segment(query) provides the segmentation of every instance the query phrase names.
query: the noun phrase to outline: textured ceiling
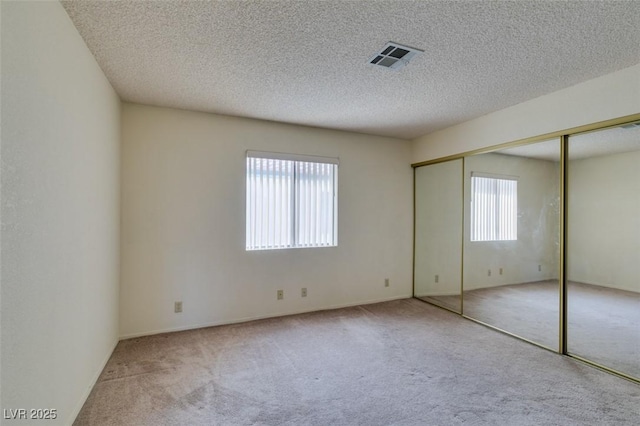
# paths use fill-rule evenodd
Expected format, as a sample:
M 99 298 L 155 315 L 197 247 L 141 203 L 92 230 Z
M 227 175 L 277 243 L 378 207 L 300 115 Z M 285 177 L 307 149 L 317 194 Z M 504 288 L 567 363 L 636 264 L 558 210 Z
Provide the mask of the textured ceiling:
M 126 101 L 338 129 L 410 139 L 639 63 L 640 59 L 640 2 L 636 1 L 407 1 L 333 1 L 63 1 L 68 13 L 120 97 Z M 403 69 L 397 72 L 366 63 L 388 40 L 425 50 Z

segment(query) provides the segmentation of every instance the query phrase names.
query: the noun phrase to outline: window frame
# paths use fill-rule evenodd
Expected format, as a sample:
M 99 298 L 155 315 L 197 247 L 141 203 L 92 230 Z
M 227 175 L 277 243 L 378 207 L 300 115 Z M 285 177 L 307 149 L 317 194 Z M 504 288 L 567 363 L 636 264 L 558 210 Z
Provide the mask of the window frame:
M 247 150 L 245 160 L 245 251 L 256 251 L 304 248 L 325 248 L 338 246 L 338 180 L 339 158 L 333 157 Z M 281 166 L 290 161 L 292 170 L 290 186 L 287 194 L 280 193 L 280 196 L 287 195 L 286 203 L 289 211 L 286 226 L 290 233 L 290 237 L 285 244 L 275 244 L 275 238 L 272 244 L 268 235 L 265 242 L 263 237 L 254 238 L 257 229 L 255 222 L 250 223 L 250 216 L 251 200 L 257 200 L 255 193 L 250 194 L 250 188 L 256 188 L 256 181 L 250 179 L 251 170 L 250 159 L 280 161 Z M 328 204 L 320 199 L 315 200 L 322 205 L 314 205 L 315 210 L 299 203 L 300 193 L 303 189 L 301 182 L 314 174 L 302 173 L 302 169 L 309 170 L 308 163 L 331 166 L 328 172 L 324 170 L 324 184 L 329 184 L 331 192 L 329 206 L 332 214 L 324 216 L 317 211 Z M 323 218 L 331 217 L 329 227 L 332 231 L 326 231 L 326 226 L 319 228 L 325 230 L 322 234 L 326 237 L 326 242 L 318 241 L 325 239 L 318 234 L 314 234 L 315 240 L 306 243 L 302 241 L 300 223 L 311 218 L 315 219 L 313 227 L 317 229 Z M 323 179 L 311 180 L 319 185 L 310 189 L 306 188 L 309 194 L 319 198 L 327 187 L 320 188 Z M 267 200 L 269 196 L 278 197 L 274 194 L 267 194 Z M 264 215 L 264 205 L 260 214 Z M 305 212 L 307 216 L 301 216 L 301 212 Z M 310 233 L 304 235 L 310 238 Z

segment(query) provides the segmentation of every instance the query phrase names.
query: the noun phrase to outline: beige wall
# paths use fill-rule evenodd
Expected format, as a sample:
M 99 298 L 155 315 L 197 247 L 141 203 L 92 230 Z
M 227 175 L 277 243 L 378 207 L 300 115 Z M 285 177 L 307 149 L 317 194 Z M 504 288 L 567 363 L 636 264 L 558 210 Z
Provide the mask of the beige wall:
M 120 302 L 121 336 L 125 337 L 390 299 L 411 296 L 412 234 L 412 171 L 410 167 L 410 145 L 407 141 L 208 114 L 130 104 L 123 104 L 123 110 L 121 283 Z M 245 252 L 245 153 L 247 149 L 340 157 L 338 246 L 334 248 L 300 249 Z M 174 301 L 183 301 L 184 313 L 174 314 Z M 276 301 L 276 289 L 284 289 L 285 300 Z M 308 287 L 308 297 L 300 298 L 300 287 Z M 384 288 L 384 278 L 390 278 L 390 287 Z
M 119 174 L 120 102 L 59 2 L 2 2 L 2 140 L 1 203 L 2 225 L 1 313 L 2 325 L 1 350 L 1 409 L 53 408 L 58 410 L 57 419 L 45 424 L 71 424 L 117 341 L 118 325 Z M 28 424 L 23 420 L 14 424 Z
M 415 295 L 419 297 L 428 296 L 459 295 L 461 290 L 462 252 L 463 180 L 463 159 L 451 161 L 415 168 L 415 236 L 414 289 Z M 435 275 L 439 276 L 436 284 Z
M 640 113 L 640 64 L 588 81 L 448 128 L 418 138 L 413 141 L 412 163 L 416 163 L 504 143 L 541 135 L 619 117 Z
M 569 280 L 632 291 L 640 292 L 640 195 L 640 151 L 570 161 L 569 167 L 567 267 Z
M 559 273 L 559 163 L 529 158 L 488 153 L 465 158 L 465 187 L 464 202 L 465 216 L 464 289 L 469 290 L 511 284 L 527 283 L 557 278 Z M 470 202 L 471 172 L 479 172 L 518 177 L 518 239 L 514 241 L 470 242 Z M 504 274 L 498 273 L 501 267 Z M 558 156 L 560 146 L 558 141 Z M 490 268 L 491 276 L 487 273 Z

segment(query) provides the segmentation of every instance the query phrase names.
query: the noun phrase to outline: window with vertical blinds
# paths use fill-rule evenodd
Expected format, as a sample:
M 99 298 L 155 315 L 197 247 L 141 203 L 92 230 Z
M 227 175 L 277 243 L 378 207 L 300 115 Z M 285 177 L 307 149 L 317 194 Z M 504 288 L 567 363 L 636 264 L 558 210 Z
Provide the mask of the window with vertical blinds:
M 498 178 L 480 175 L 474 172 L 471 176 L 471 202 L 470 227 L 471 241 L 494 241 L 517 240 L 517 178 L 503 177 Z
M 337 185 L 338 159 L 322 157 L 248 151 L 246 161 L 246 250 L 261 250 L 312 247 L 337 246 Z

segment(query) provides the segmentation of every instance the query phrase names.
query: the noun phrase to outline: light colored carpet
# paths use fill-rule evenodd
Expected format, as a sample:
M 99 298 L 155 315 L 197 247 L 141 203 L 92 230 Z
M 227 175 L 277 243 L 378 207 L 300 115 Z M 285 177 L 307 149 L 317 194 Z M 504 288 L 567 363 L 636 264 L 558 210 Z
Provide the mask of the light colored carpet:
M 578 355 L 640 379 L 640 293 L 626 291 L 574 282 L 568 282 L 568 348 L 570 353 Z M 475 290 L 465 291 L 464 314 L 548 347 L 557 350 L 559 338 L 559 297 L 558 282 L 550 280 L 523 284 L 514 284 Z M 436 302 L 448 306 L 455 301 L 459 304 L 459 296 L 439 296 L 430 298 Z
M 76 425 L 488 425 L 637 425 L 640 418 L 640 386 L 469 321 L 459 316 L 415 299 L 406 299 L 383 303 L 126 340 L 119 343 L 76 421 Z
M 529 283 L 504 285 L 493 287 L 464 291 L 464 315 L 505 330 L 554 350 L 558 350 L 559 340 L 559 293 L 558 282 L 554 280 Z M 456 311 L 460 311 L 460 296 L 433 296 L 424 300 L 432 299 L 435 303 L 449 307 L 456 305 Z
M 501 286 L 491 288 L 474 290 L 465 292 L 465 301 L 464 312 L 467 316 L 475 318 L 543 345 L 557 351 L 559 346 L 559 286 L 556 280 Z
M 578 355 L 640 379 L 640 293 L 614 289 L 586 284 L 571 282 L 568 287 L 568 327 L 567 331 L 568 343 L 568 352 Z

